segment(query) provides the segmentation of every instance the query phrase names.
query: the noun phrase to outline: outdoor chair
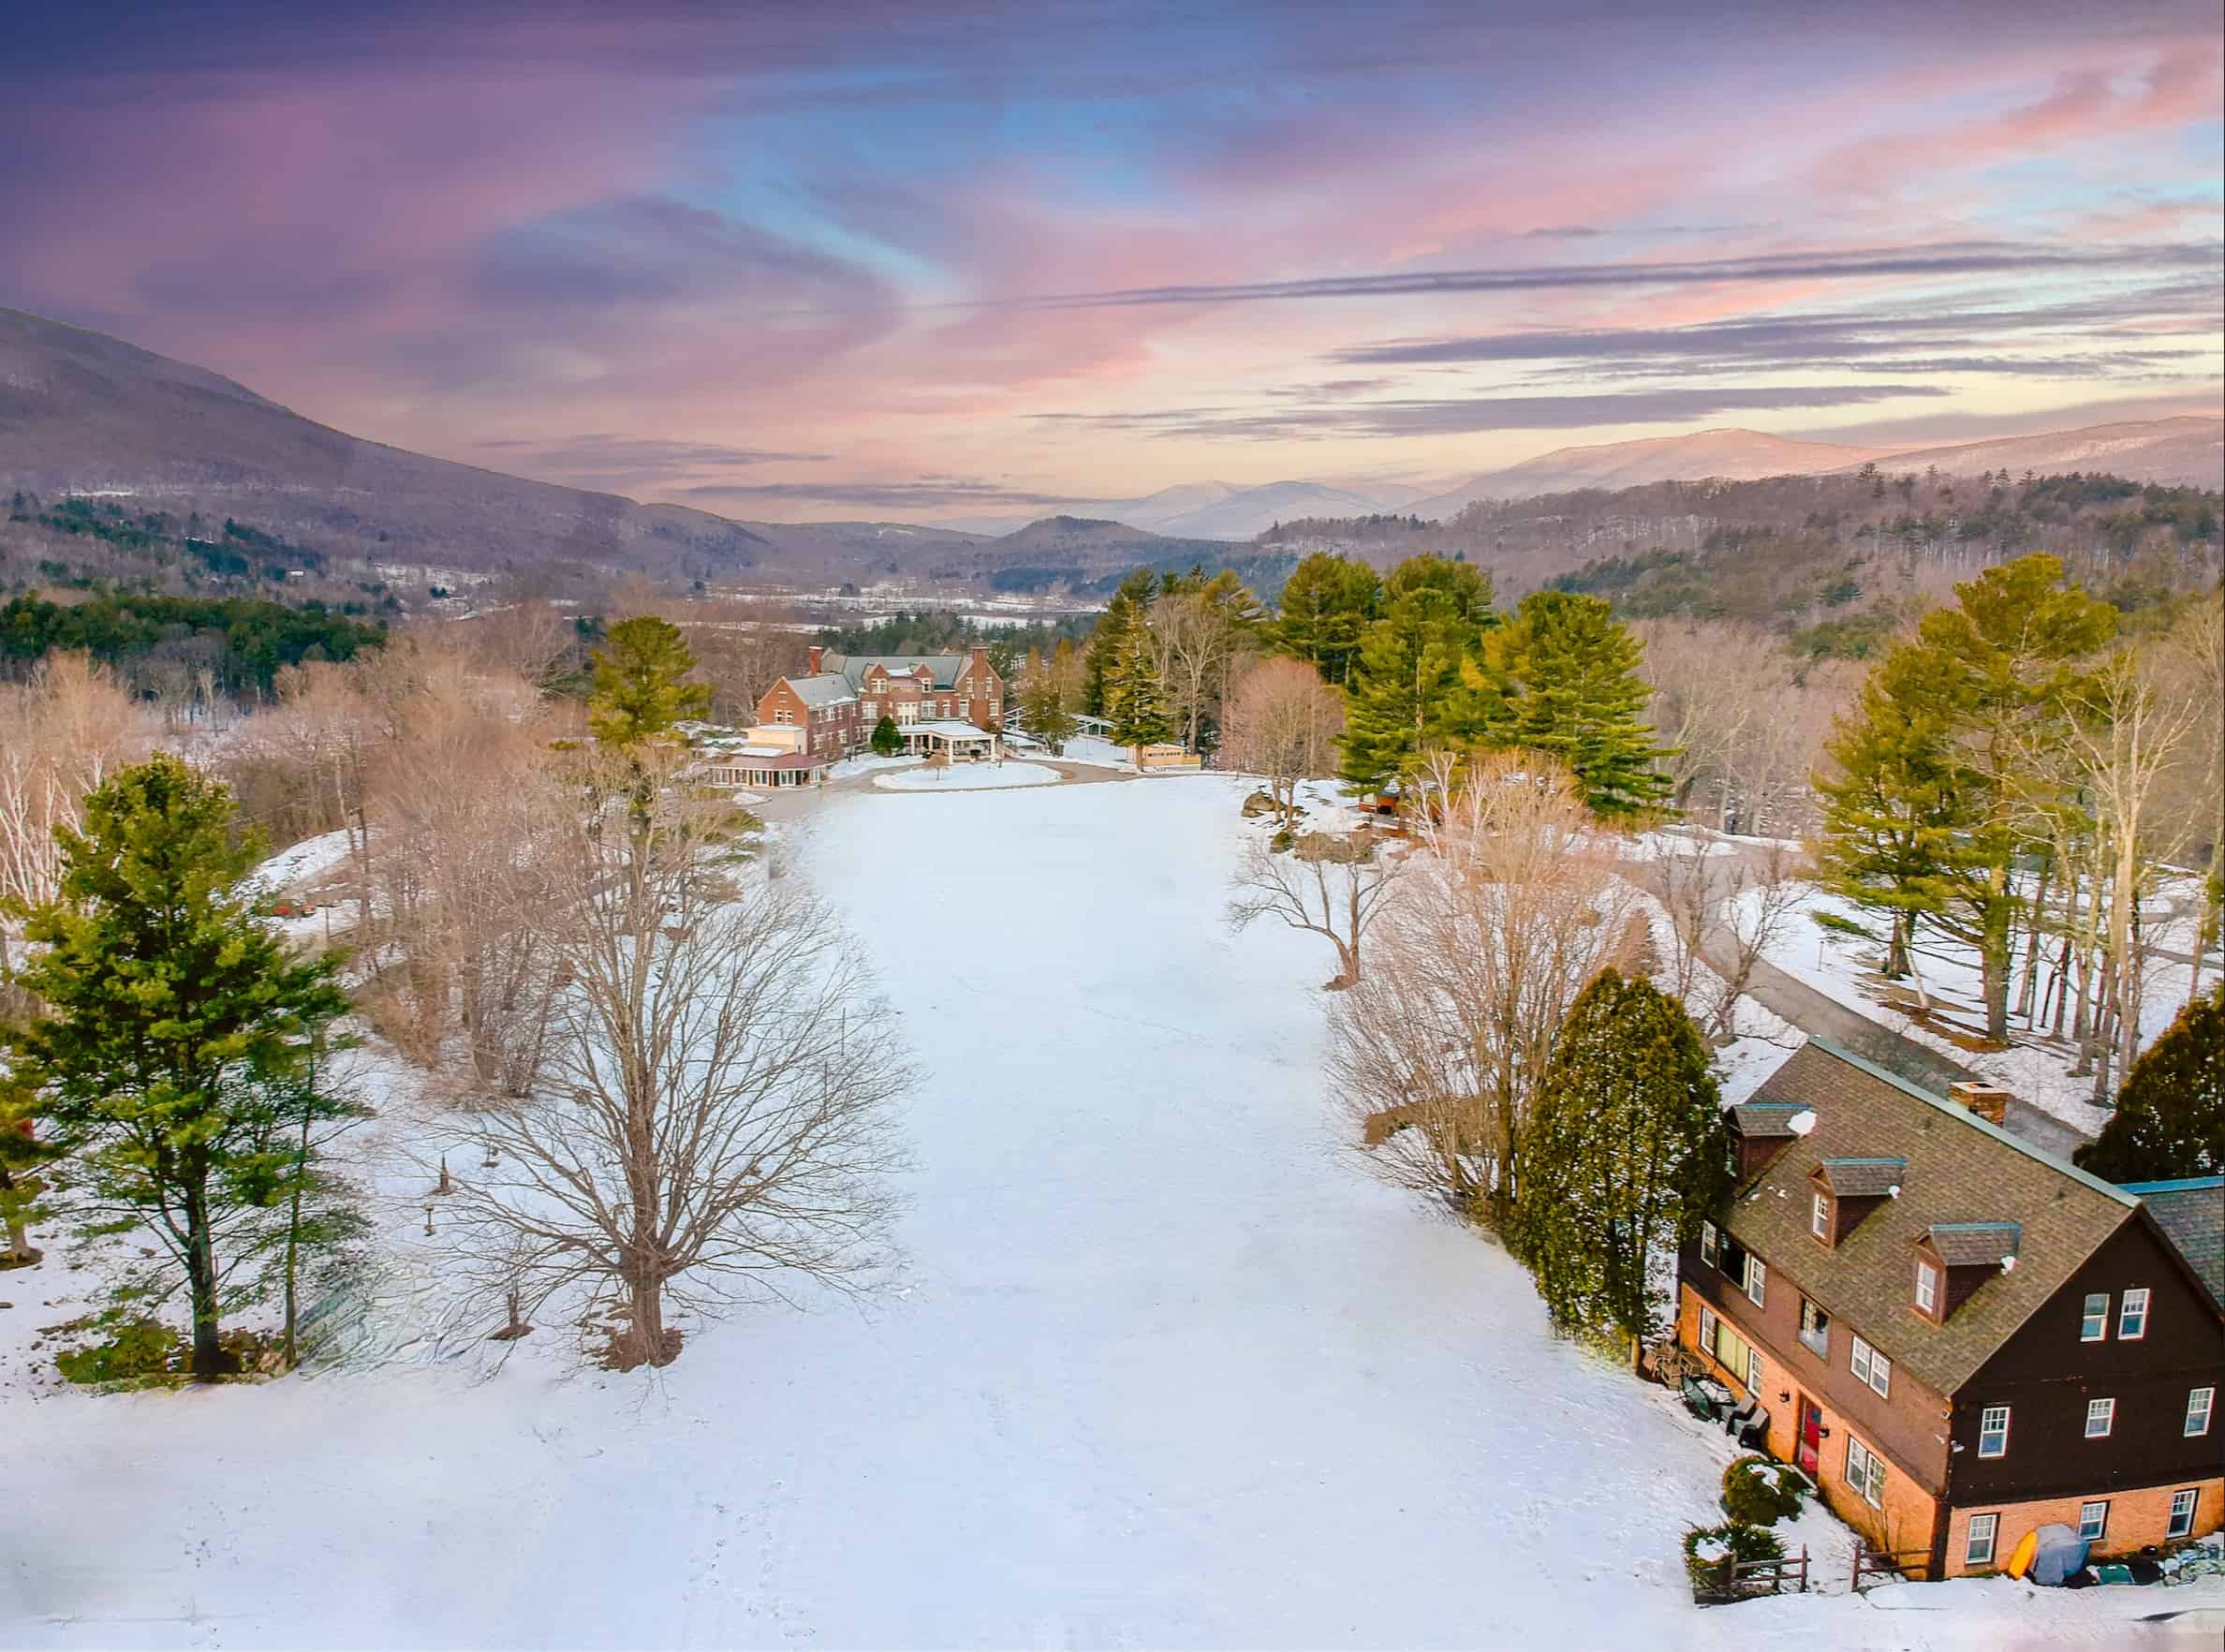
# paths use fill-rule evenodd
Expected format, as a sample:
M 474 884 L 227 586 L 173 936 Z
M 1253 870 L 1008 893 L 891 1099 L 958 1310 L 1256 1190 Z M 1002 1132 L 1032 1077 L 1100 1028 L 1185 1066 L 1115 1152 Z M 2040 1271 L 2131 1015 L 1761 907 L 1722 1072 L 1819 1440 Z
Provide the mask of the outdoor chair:
M 1742 1449 L 1756 1445 L 1765 1438 L 1770 1414 L 1750 1396 L 1731 1411 L 1725 1423 L 1726 1430 Z

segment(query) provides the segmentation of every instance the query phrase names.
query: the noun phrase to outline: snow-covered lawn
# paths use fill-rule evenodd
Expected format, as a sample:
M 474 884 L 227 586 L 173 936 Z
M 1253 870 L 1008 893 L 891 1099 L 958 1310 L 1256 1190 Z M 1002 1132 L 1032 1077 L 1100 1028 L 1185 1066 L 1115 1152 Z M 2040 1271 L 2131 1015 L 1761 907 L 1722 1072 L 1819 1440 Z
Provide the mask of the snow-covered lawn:
M 1611 1364 L 1553 1340 L 1525 1275 L 1493 1246 L 1369 1179 L 1337 1135 L 1320 1077 L 1319 941 L 1262 927 L 1232 938 L 1219 921 L 1245 782 L 1212 775 L 1190 785 L 1069 787 L 952 796 L 923 863 L 911 811 L 835 794 L 796 823 L 797 869 L 833 897 L 883 972 L 922 1076 L 905 1111 L 912 1156 L 902 1274 L 867 1305 L 755 1311 L 692 1332 L 680 1362 L 655 1377 L 579 1370 L 563 1326 L 544 1326 L 500 1372 L 408 1363 L 247 1387 L 121 1397 L 0 1386 L 0 1645 L 91 1646 L 429 1645 L 1715 1647 L 1754 1630 L 1817 1647 L 2176 1645 L 2185 1629 L 2124 1619 L 2198 1605 L 2203 1587 L 2055 1594 L 1946 1585 L 1912 1615 L 1840 1598 L 1695 1611 L 1676 1553 L 1684 1525 L 1713 1516 L 1723 1439 Z M 45 1268 L 0 1277 L 0 1358 L 51 1319 L 66 1278 Z M 398 1206 L 384 1223 L 401 1247 L 422 1213 Z
M 915 767 L 874 775 L 872 784 L 880 789 L 907 791 L 969 791 L 1016 789 L 1057 784 L 1063 778 L 1055 770 L 1026 762 L 1007 761 L 1000 763 L 955 764 L 944 769 Z

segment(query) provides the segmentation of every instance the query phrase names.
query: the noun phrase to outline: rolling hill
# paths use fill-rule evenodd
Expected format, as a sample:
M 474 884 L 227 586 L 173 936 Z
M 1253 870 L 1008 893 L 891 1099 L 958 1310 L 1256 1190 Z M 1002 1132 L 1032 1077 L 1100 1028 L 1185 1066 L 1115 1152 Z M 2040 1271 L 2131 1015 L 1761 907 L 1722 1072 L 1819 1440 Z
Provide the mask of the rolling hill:
M 2100 471 L 2136 480 L 2217 489 L 2225 484 L 2225 421 L 2216 418 L 2185 417 L 2159 420 L 2119 423 L 1895 452 L 1876 460 L 1882 470 L 1897 471 L 1934 466 L 1946 473 L 1963 475 L 2005 468 L 2017 475 Z
M 0 308 L 0 494 L 91 494 L 141 510 L 236 519 L 337 558 L 494 572 L 570 562 L 688 577 L 730 577 L 743 571 L 770 578 L 876 577 L 972 538 L 941 530 L 877 523 L 744 524 L 695 509 L 526 479 L 372 443 L 306 419 L 228 379 L 101 334 Z
M 2211 488 L 2225 486 L 2225 420 L 2189 417 L 2105 425 L 1961 444 L 1896 450 L 1801 440 L 1728 427 L 1687 435 L 1561 449 L 1481 477 L 1405 508 L 1426 520 L 1447 520 L 1476 501 L 1515 499 L 1592 489 L 1614 490 L 1670 480 L 1751 480 L 1855 470 L 1871 462 L 1891 472 L 1933 467 L 1956 476 L 2006 467 L 2020 474 L 2103 470 L 2131 480 Z

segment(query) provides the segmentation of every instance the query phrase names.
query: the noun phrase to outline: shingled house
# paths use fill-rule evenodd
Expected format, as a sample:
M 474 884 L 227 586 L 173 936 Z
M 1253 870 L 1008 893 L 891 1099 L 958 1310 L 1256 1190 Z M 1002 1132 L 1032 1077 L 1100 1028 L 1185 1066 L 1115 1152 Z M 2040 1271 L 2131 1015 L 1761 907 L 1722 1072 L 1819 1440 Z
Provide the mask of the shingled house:
M 1970 1086 L 1962 1104 L 1935 1097 L 1826 1040 L 1810 1040 L 1731 1114 L 1737 1187 L 1725 1214 L 1681 1260 L 1676 1341 L 1700 1354 L 1724 1384 L 1766 1409 L 1765 1449 L 1806 1471 L 1831 1507 L 1914 1574 L 1937 1577 L 1995 1570 L 2034 1527 L 2057 1522 L 2081 1528 L 2100 1556 L 2218 1530 L 2225 1490 L 2215 1401 L 2225 1371 L 2225 1310 L 2186 1251 L 2216 1241 L 2218 1204 L 2174 1200 L 2166 1210 L 2038 1151 L 1983 1114 L 1999 1094 Z

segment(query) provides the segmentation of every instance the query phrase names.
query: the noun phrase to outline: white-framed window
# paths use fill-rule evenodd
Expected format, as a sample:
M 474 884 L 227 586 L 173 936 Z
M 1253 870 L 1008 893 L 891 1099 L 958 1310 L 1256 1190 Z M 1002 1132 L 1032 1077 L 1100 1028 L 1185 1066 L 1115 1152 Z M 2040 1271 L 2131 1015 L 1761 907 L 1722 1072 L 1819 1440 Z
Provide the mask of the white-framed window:
M 2111 1299 L 2109 1292 L 2089 1293 L 2085 1297 L 2081 1329 L 2081 1340 L 2089 1342 L 2106 1339 Z
M 2117 1336 L 2122 1340 L 2138 1340 L 2144 1338 L 2151 1294 L 2149 1288 L 2129 1288 L 2123 1293 L 2118 1320 Z
M 2085 1438 L 2107 1438 L 2113 1431 L 2115 1400 L 2112 1397 L 2090 1399 L 2087 1409 L 2084 1432 Z
M 1750 1392 L 1758 1394 L 1761 1389 L 1763 1380 L 1763 1365 L 1758 1351 L 1749 1345 L 1746 1350 L 1746 1385 Z
M 1749 1254 L 1746 1259 L 1746 1273 L 1745 1282 L 1745 1292 L 1755 1305 L 1761 1306 L 1764 1304 L 1766 1267 L 1760 1259 Z
M 1993 1563 L 1998 1519 L 1997 1512 L 1971 1515 L 1967 1530 L 1965 1563 L 1970 1567 L 1989 1566 Z
M 2108 1500 L 2097 1500 L 2082 1503 L 2078 1528 L 2080 1537 L 2089 1542 L 2101 1541 L 2106 1535 L 2109 1507 Z
M 774 719 L 776 724 L 787 725 L 793 725 L 793 711 L 788 707 L 775 710 Z
M 1814 1303 L 1803 1296 L 1799 1335 L 1803 1344 L 1820 1358 L 1828 1358 L 1829 1345 L 1830 1316 Z
M 2166 1537 L 2168 1541 L 2189 1536 L 2194 1524 L 2199 1494 L 2198 1488 L 2188 1488 L 2174 1492 L 2170 1507 Z
M 1830 1234 L 1830 1202 L 1825 1194 L 1819 1191 L 1812 1193 L 1810 1232 L 1819 1239 L 1828 1241 Z
M 1882 1508 L 1885 1473 L 1883 1462 L 1859 1438 L 1849 1434 L 1848 1440 L 1846 1476 L 1847 1483 L 1873 1507 Z
M 1702 1350 L 1712 1354 L 1715 1350 L 1719 1320 L 1713 1310 L 1703 1305 L 1700 1310 L 1698 1332 L 1699 1346 Z
M 1938 1272 L 1929 1261 L 1919 1259 L 1916 1265 L 1915 1289 L 1915 1301 L 1919 1310 L 1928 1315 L 1936 1313 L 1938 1301 Z
M 1982 1458 L 1997 1458 L 2005 1456 L 2011 1423 L 2011 1407 L 2004 1405 L 1982 1408 L 1977 1454 Z
M 1891 1379 L 1891 1362 L 1858 1335 L 1851 1337 L 1850 1367 L 1856 1377 L 1881 1397 L 1889 1397 Z
M 2209 1431 L 2213 1415 L 2216 1392 L 2215 1386 L 2190 1388 L 2182 1434 L 2189 1438 L 2206 1435 Z
M 1703 1261 L 1712 1265 L 1717 1264 L 1719 1257 L 1719 1232 L 1712 1222 L 1703 1222 L 1701 1239 L 1701 1253 Z

